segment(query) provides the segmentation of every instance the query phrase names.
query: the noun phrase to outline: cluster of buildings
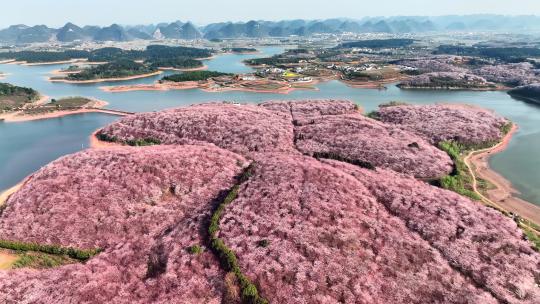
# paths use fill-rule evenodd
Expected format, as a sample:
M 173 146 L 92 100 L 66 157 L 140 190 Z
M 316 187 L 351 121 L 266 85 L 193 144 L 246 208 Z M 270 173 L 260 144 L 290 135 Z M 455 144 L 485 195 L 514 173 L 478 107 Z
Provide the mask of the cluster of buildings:
M 346 65 L 340 65 L 332 64 L 327 66 L 327 69 L 340 71 L 344 73 L 350 73 L 368 71 L 376 70 L 380 70 L 382 67 L 376 64 L 364 64 L 356 66 Z

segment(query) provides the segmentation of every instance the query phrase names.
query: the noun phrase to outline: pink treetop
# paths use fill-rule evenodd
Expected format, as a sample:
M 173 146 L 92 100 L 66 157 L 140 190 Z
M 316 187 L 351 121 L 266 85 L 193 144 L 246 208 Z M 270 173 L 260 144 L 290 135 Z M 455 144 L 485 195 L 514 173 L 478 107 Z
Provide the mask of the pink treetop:
M 343 101 L 274 102 L 256 106 L 211 104 L 130 116 L 105 128 L 102 133 L 124 141 L 153 138 L 167 144 L 181 145 L 137 148 L 120 147 L 85 151 L 61 158 L 32 175 L 19 191 L 8 200 L 6 209 L 0 214 L 0 239 L 77 247 L 82 250 L 100 246 L 104 251 L 83 264 L 74 264 L 46 270 L 22 270 L 0 271 L 0 299 L 7 303 L 221 303 L 236 299 L 234 282 L 206 246 L 209 218 L 222 197 L 239 181 L 235 178 L 248 166 L 247 156 L 255 161 L 254 170 L 246 182 L 240 185 L 237 198 L 226 207 L 220 221 L 219 237 L 236 253 L 241 270 L 272 303 L 539 303 L 540 259 L 513 221 L 499 213 L 454 193 L 431 186 L 410 176 L 426 177 L 447 172 L 450 164 L 447 156 L 428 144 L 451 139 L 466 143 L 480 143 L 501 138 L 500 128 L 506 121 L 490 112 L 476 108 L 449 105 L 389 107 L 379 110 L 382 123 L 361 116 L 353 103 Z M 319 153 L 371 162 L 379 168 L 372 170 L 333 160 L 320 160 L 300 154 L 297 149 L 307 154 Z M 196 253 L 187 249 L 199 245 L 204 251 Z
M 452 269 L 447 261 L 425 241 L 410 231 L 400 219 L 387 212 L 385 208 L 364 185 L 366 181 L 357 180 L 352 176 L 308 157 L 277 154 L 257 156 L 254 174 L 240 190 L 240 196 L 227 209 L 221 223 L 221 238 L 237 253 L 241 267 L 246 274 L 261 287 L 261 292 L 275 303 L 497 303 L 490 294 L 475 287 L 458 272 Z M 373 178 L 374 182 L 389 183 L 393 181 Z
M 450 105 L 441 104 L 437 105 L 405 105 L 386 107 L 380 108 L 377 112 L 378 118 L 383 122 L 415 133 L 432 143 L 436 144 L 442 141 L 454 140 L 466 144 L 482 144 L 488 142 L 493 142 L 501 140 L 503 136 L 501 129 L 507 120 L 487 110 L 472 106 L 460 105 Z
M 324 161 L 362 181 L 379 203 L 383 204 L 389 212 L 404 222 L 411 233 L 416 234 L 429 243 L 455 269 L 471 279 L 476 286 L 487 291 L 502 303 L 540 303 L 540 257 L 523 238 L 523 233 L 512 219 L 504 216 L 497 210 L 491 209 L 453 192 L 431 186 L 387 170 L 372 171 L 333 161 Z
M 8 272 L 0 272 L 0 298 L 9 303 L 198 303 L 220 303 L 223 286 L 223 273 L 213 255 L 207 250 L 199 255 L 190 254 L 186 248 L 196 244 L 205 246 L 200 231 L 204 221 L 210 214 L 213 199 L 222 191 L 229 189 L 247 161 L 236 154 L 210 146 L 160 146 L 140 148 L 118 148 L 103 150 L 89 150 L 61 158 L 35 173 L 21 189 L 10 198 L 0 218 L 0 239 L 87 248 L 99 247 L 105 250 L 85 264 L 75 264 L 42 271 L 15 270 Z
M 266 110 L 264 108 L 250 105 L 239 105 L 211 103 L 150 113 L 144 113 L 128 116 L 102 129 L 100 133 L 121 141 L 150 138 L 159 140 L 163 144 L 197 144 L 212 143 L 219 147 L 243 154 L 251 152 L 286 151 L 293 151 L 293 132 L 289 114 Z
M 340 157 L 367 162 L 377 167 L 381 167 L 427 179 L 441 177 L 451 172 L 453 163 L 447 154 L 413 133 L 390 126 L 360 115 L 342 115 L 338 116 L 326 116 L 312 120 L 311 123 L 295 127 L 296 145 L 301 152 L 312 155 L 316 153 L 329 153 Z

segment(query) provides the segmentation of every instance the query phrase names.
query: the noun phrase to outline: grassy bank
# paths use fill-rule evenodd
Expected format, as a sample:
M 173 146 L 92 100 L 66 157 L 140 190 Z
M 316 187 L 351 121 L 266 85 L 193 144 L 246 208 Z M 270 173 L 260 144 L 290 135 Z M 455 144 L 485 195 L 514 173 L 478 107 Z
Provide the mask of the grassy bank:
M 484 180 L 479 179 L 475 180 L 474 176 L 472 176 L 464 160 L 466 156 L 471 152 L 478 150 L 486 149 L 496 145 L 500 142 L 486 142 L 479 144 L 464 144 L 454 141 L 445 141 L 438 144 L 439 148 L 444 151 L 450 156 L 454 163 L 454 169 L 451 174 L 443 177 L 439 180 L 439 184 L 442 188 L 450 190 L 475 200 L 481 200 L 480 195 L 474 191 L 474 183 L 477 182 L 477 187 L 484 191 L 488 190 L 491 186 L 489 182 Z M 505 136 L 512 130 L 513 124 L 509 122 L 501 126 L 501 133 Z
M 481 200 L 481 198 L 473 189 L 474 178 L 470 173 L 467 166 L 464 161 L 464 157 L 469 150 L 465 146 L 454 141 L 447 141 L 439 143 L 439 148 L 444 151 L 450 156 L 454 163 L 454 169 L 451 174 L 443 177 L 439 180 L 439 184 L 442 188 L 450 190 L 475 200 Z

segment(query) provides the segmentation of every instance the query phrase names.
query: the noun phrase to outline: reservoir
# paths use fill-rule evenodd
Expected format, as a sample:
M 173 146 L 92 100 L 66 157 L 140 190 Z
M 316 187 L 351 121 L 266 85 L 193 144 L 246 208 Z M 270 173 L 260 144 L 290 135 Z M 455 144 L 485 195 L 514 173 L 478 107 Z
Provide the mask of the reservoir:
M 156 91 L 138 91 L 114 93 L 101 91 L 100 86 L 151 83 L 161 78 L 163 75 L 142 79 L 111 83 L 83 84 L 50 83 L 46 80 L 50 72 L 68 66 L 61 65 L 24 66 L 8 64 L 1 64 L 0 71 L 9 74 L 4 81 L 15 85 L 30 87 L 52 98 L 75 96 L 91 97 L 109 102 L 107 108 L 133 112 L 153 111 L 211 101 L 231 101 L 256 103 L 268 100 L 301 99 L 349 99 L 357 103 L 367 112 L 374 110 L 379 104 L 391 101 L 401 101 L 418 104 L 449 103 L 463 103 L 476 105 L 490 109 L 518 124 L 519 128 L 507 149 L 491 158 L 490 163 L 491 167 L 513 183 L 515 188 L 521 192 L 520 197 L 540 206 L 540 106 L 518 101 L 501 91 L 488 92 L 482 91 L 429 91 L 401 90 L 393 84 L 386 90 L 352 88 L 338 81 L 333 81 L 317 84 L 317 90 L 295 91 L 289 94 L 275 94 L 244 92 L 229 92 L 211 93 L 198 90 Z M 0 190 L 11 187 L 42 166 L 59 157 L 88 147 L 88 138 L 93 131 L 119 118 L 108 114 L 90 113 L 36 121 L 12 123 L 0 122 Z M 283 52 L 283 47 L 266 47 L 261 49 L 262 53 L 245 55 L 227 54 L 205 61 L 210 70 L 234 73 L 245 73 L 253 70 L 241 62 L 247 58 L 269 56 Z

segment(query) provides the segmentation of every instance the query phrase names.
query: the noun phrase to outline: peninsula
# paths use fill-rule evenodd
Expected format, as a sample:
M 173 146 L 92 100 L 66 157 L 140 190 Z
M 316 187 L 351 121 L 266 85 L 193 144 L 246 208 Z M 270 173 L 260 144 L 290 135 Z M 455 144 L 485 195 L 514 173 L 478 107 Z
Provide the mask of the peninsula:
M 102 108 L 107 105 L 107 102 L 83 97 L 71 97 L 59 99 L 53 99 L 48 102 L 49 98 L 44 96 L 31 103 L 25 103 L 21 106 L 15 107 L 0 113 L 0 121 L 9 122 L 17 122 L 37 120 L 53 118 L 69 115 L 96 112 L 118 115 L 122 116 L 130 113 L 125 112 L 105 109 Z M 6 100 L 4 104 L 8 103 Z
M 259 77 L 255 75 L 237 75 L 212 71 L 191 71 L 180 74 L 176 74 L 164 77 L 153 84 L 144 84 L 120 86 L 109 86 L 101 87 L 102 90 L 109 92 L 143 91 L 148 90 L 158 90 L 156 91 L 170 90 L 200 89 L 207 92 L 240 91 L 263 93 L 278 93 L 287 94 L 295 90 L 316 89 L 313 85 L 317 82 L 313 81 L 299 82 L 293 83 L 285 81 L 267 79 Z
M 508 92 L 509 95 L 517 99 L 525 100 L 525 101 L 536 104 L 540 104 L 540 82 L 538 83 L 532 84 L 524 86 L 518 87 L 509 91 Z
M 92 83 L 112 81 L 122 81 L 126 80 L 150 77 L 158 75 L 161 73 L 157 68 L 147 65 L 126 59 L 121 59 L 108 63 L 85 68 L 78 72 L 72 73 L 67 73 L 64 77 L 60 76 L 50 77 L 49 80 L 53 82 L 80 83 Z

